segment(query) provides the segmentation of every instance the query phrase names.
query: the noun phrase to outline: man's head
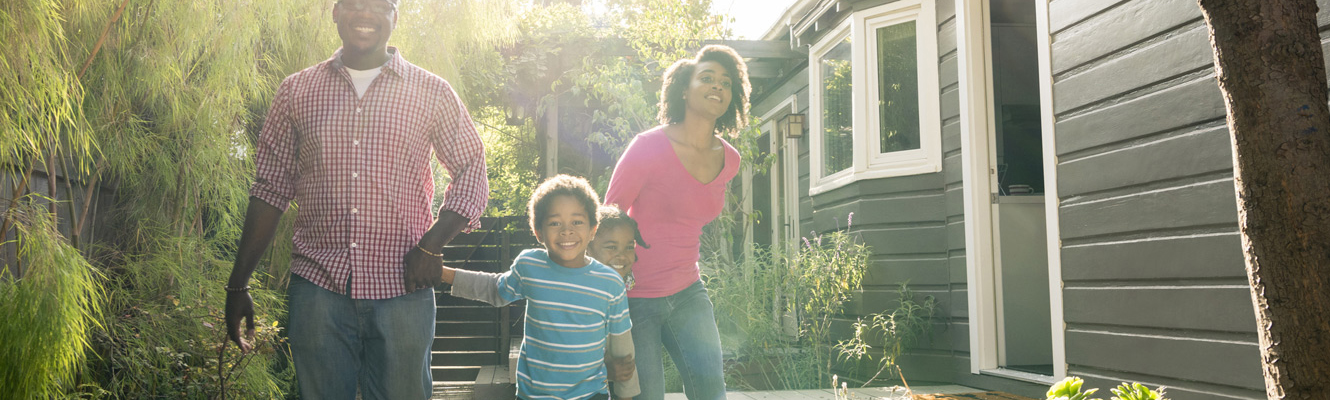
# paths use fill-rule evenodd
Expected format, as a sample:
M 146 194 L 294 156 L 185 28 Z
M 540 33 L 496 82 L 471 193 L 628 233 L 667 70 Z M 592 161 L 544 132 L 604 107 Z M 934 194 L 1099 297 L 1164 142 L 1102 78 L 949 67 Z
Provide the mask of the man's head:
M 334 6 L 333 17 L 338 29 L 338 34 L 342 41 L 343 54 L 355 57 L 371 56 L 385 53 L 387 44 L 397 20 L 397 0 L 339 0 Z

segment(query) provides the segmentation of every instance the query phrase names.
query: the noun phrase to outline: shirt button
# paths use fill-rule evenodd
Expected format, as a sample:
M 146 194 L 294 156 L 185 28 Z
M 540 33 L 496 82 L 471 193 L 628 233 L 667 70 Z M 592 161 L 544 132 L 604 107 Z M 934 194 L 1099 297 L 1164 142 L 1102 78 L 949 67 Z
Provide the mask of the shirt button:
M 350 211 L 352 214 L 356 214 L 358 211 L 358 209 L 356 208 L 351 208 Z
M 357 244 L 353 242 L 351 243 L 350 243 L 349 247 L 352 248 L 356 248 L 357 246 Z
M 358 107 L 356 110 L 357 113 L 361 113 L 362 112 L 362 108 Z
M 354 172 L 352 174 L 353 179 L 354 178 L 358 178 L 358 173 Z
M 359 144 L 359 140 L 353 140 L 353 145 L 357 145 Z

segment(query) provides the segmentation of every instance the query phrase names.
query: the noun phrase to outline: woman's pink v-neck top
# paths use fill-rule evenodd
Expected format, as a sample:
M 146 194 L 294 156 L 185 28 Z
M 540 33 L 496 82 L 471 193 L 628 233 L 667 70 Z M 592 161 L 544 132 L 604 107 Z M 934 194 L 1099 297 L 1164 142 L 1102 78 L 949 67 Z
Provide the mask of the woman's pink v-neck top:
M 662 126 L 639 134 L 633 139 L 616 165 L 605 198 L 605 204 L 616 204 L 638 222 L 643 239 L 651 248 L 637 247 L 638 260 L 633 267 L 636 287 L 627 293 L 629 297 L 644 298 L 664 297 L 677 293 L 699 280 L 700 237 L 703 226 L 715 219 L 722 212 L 727 184 L 737 175 L 740 165 L 740 156 L 737 150 L 722 139 L 724 150 L 724 164 L 719 174 L 709 182 L 700 182 L 684 168 Z

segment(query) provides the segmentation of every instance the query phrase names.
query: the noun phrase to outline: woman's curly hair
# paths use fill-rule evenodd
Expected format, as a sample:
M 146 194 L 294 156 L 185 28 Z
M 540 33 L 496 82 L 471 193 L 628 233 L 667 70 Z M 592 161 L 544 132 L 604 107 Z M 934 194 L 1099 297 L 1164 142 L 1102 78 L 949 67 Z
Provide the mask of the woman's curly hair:
M 660 97 L 658 119 L 661 124 L 674 124 L 682 122 L 685 116 L 686 104 L 683 97 L 690 84 L 698 64 L 705 61 L 716 62 L 726 68 L 732 79 L 731 89 L 732 93 L 731 101 L 725 113 L 718 118 L 715 125 L 717 131 L 723 133 L 731 133 L 746 127 L 749 108 L 749 95 L 751 90 L 746 63 L 733 48 L 722 45 L 708 45 L 699 50 L 693 59 L 682 59 L 670 66 L 663 74 L 662 92 Z

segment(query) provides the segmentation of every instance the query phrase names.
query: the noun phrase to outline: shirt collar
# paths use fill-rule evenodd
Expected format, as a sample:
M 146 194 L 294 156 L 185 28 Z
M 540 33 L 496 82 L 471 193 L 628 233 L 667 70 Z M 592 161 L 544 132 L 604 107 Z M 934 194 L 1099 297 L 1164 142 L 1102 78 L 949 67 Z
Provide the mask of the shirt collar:
M 390 55 L 390 59 L 382 66 L 382 71 L 401 77 L 407 63 L 401 55 L 399 50 L 393 46 L 388 46 L 387 50 Z M 340 47 L 332 56 L 327 64 L 333 71 L 341 70 L 344 66 L 341 60 L 342 50 Z

